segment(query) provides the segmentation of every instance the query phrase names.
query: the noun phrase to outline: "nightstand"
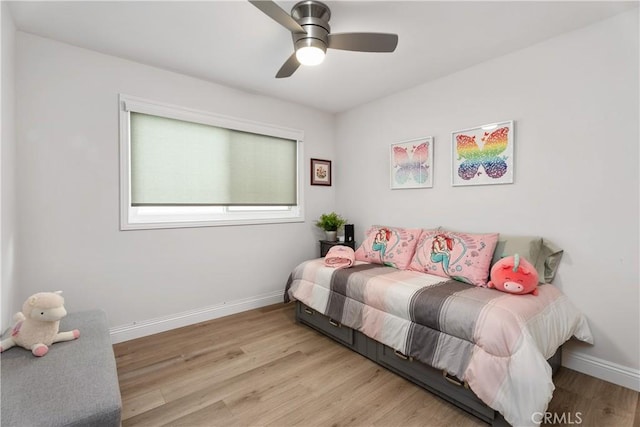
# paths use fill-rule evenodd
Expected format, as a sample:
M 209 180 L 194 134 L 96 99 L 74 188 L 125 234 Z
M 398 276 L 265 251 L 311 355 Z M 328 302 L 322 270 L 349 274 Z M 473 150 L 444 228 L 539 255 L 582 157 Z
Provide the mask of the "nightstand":
M 355 241 L 347 242 L 334 241 L 320 240 L 320 257 L 324 257 L 331 247 L 335 246 L 336 245 L 342 245 L 350 247 L 355 250 Z

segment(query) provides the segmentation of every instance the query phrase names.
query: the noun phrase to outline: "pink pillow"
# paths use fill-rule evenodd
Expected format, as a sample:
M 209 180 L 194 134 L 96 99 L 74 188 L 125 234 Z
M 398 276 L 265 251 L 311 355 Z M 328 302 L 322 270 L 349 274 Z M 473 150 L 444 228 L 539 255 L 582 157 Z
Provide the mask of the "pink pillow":
M 422 230 L 420 229 L 411 229 L 381 226 L 373 226 L 367 230 L 365 239 L 355 253 L 355 259 L 361 261 L 386 265 L 400 269 L 406 269 L 412 259 L 417 242 Z
M 485 287 L 487 283 L 493 254 L 499 237 L 499 233 L 485 234 L 474 234 L 441 230 L 423 230 L 418 242 L 414 256 L 409 266 L 411 270 L 447 277 L 473 285 Z

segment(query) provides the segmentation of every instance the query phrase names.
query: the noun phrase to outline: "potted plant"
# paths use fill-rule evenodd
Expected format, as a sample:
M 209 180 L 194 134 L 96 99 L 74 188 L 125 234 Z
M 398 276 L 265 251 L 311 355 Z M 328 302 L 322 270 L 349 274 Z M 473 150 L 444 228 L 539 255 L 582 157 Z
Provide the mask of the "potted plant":
M 326 240 L 331 241 L 337 241 L 337 230 L 344 226 L 346 224 L 347 220 L 342 217 L 334 212 L 326 214 L 322 214 L 319 220 L 316 222 L 316 226 L 324 230 L 326 234 Z

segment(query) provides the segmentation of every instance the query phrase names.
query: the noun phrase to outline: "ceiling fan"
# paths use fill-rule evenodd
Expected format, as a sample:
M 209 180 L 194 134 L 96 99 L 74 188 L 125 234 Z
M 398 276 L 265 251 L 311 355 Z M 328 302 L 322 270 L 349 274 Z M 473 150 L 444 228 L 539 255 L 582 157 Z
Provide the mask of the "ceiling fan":
M 398 40 L 397 34 L 379 33 L 343 33 L 331 34 L 328 22 L 331 16 L 330 8 L 318 0 L 307 0 L 301 1 L 294 5 L 290 15 L 281 8 L 275 2 L 268 0 L 249 0 L 249 2 L 275 21 L 291 31 L 294 45 L 295 52 L 288 58 L 277 73 L 275 78 L 285 78 L 290 76 L 297 70 L 300 65 L 316 65 L 322 62 L 327 48 L 352 51 L 373 52 L 393 52 L 397 46 Z

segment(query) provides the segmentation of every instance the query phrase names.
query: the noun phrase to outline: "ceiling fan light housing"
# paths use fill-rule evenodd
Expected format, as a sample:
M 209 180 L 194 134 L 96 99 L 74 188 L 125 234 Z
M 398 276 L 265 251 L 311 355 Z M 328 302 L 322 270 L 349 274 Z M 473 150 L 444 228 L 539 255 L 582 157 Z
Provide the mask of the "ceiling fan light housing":
M 318 65 L 324 61 L 326 49 L 326 45 L 320 40 L 307 38 L 300 40 L 296 43 L 296 58 L 300 64 L 309 66 Z

